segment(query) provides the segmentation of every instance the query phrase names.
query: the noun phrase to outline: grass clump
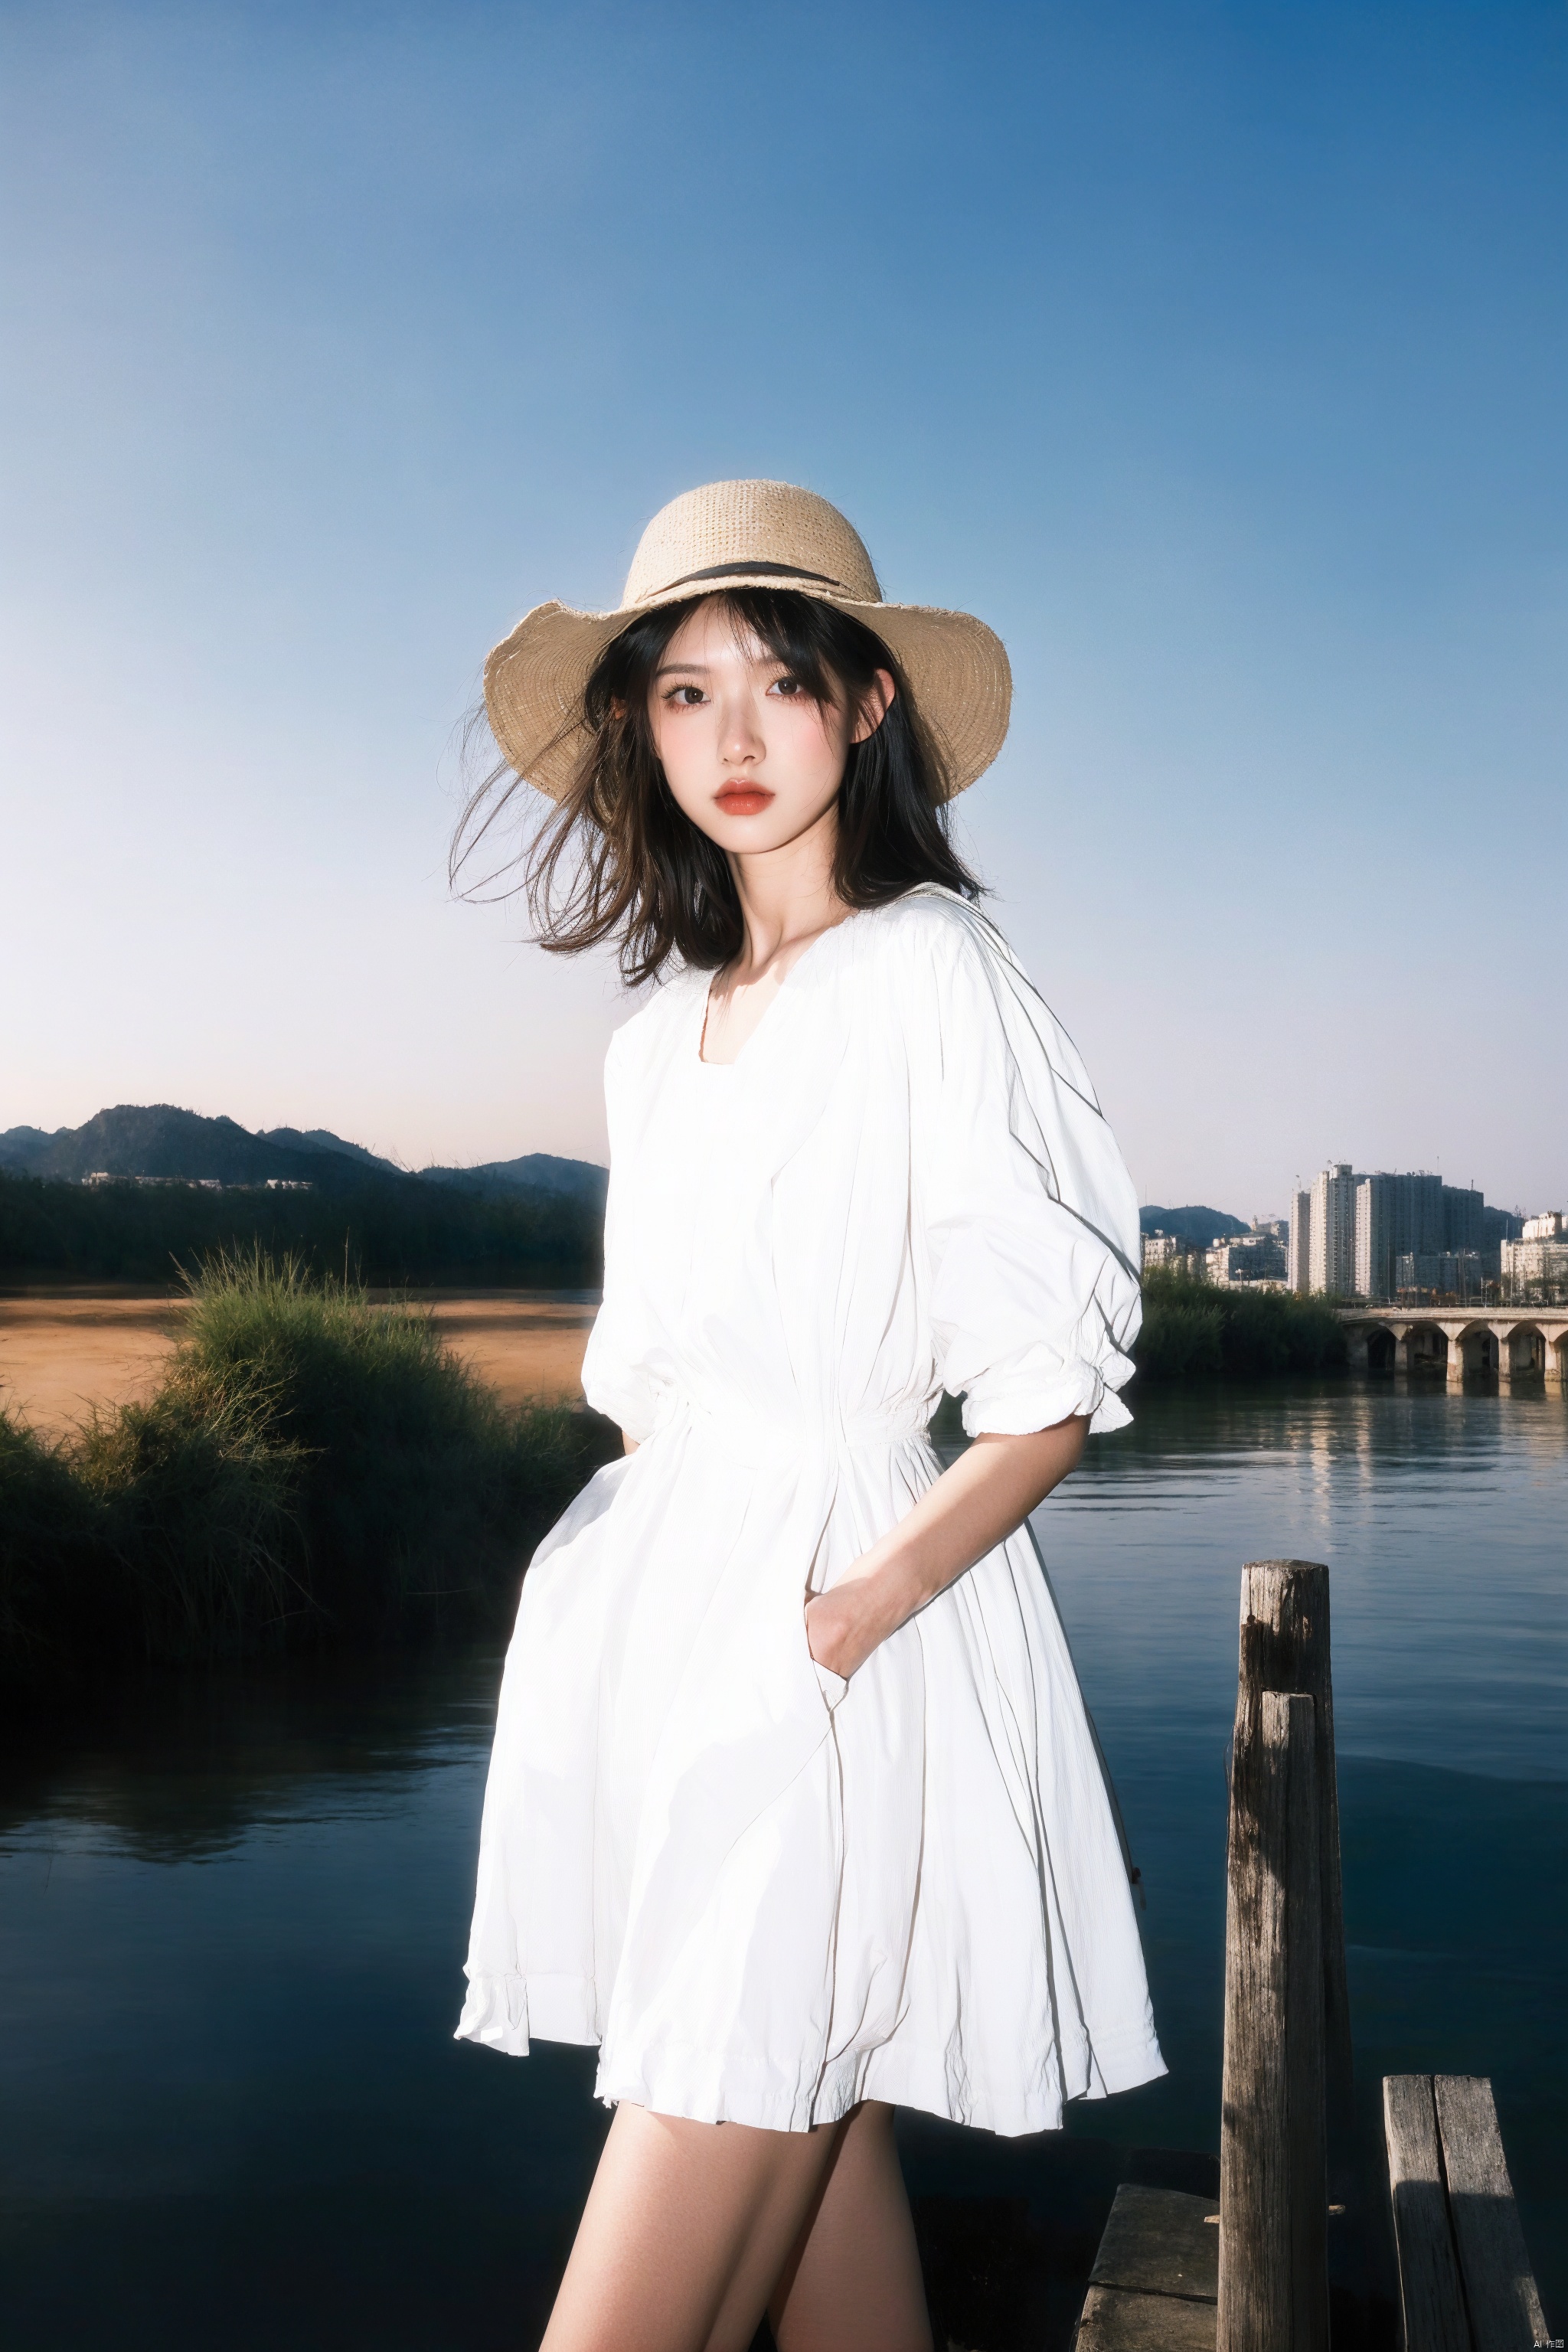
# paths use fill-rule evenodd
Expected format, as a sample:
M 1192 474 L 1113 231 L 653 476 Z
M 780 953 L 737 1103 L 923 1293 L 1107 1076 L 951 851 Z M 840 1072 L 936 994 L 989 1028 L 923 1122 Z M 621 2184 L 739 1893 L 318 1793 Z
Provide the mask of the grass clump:
M 1247 1379 L 1289 1372 L 1317 1372 L 1342 1368 L 1348 1359 L 1344 1330 L 1332 1307 L 1321 1298 L 1286 1291 L 1212 1286 L 1175 1268 L 1151 1268 L 1143 1279 L 1143 1325 L 1133 1352 L 1141 1378 L 1152 1381 L 1173 1381 L 1205 1376 Z
M 210 1259 L 192 1283 L 184 1333 L 162 1388 L 151 1402 L 97 1416 L 71 1443 L 54 1444 L 0 1415 L 0 1667 L 21 1675 L 131 1656 L 172 1661 L 384 1639 L 499 1617 L 511 1602 L 527 1551 L 611 1445 L 603 1427 L 563 1403 L 509 1409 L 450 1352 L 429 1315 L 411 1305 L 373 1306 L 363 1288 L 258 1253 Z

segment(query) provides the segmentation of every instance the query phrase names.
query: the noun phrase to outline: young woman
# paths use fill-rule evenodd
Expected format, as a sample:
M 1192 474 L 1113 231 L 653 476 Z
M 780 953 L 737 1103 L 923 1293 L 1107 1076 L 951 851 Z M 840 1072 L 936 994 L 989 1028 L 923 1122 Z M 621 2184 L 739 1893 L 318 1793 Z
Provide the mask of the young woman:
M 1006 2135 L 1058 2127 L 1065 2098 L 1101 2096 L 1162 2073 L 1115 1811 L 1026 1517 L 1078 1462 L 1088 1430 L 1118 1427 L 1138 1312 L 1136 1196 L 1075 1052 L 989 922 L 945 832 L 944 803 L 991 763 L 1006 730 L 1011 680 L 1001 643 L 969 615 L 886 604 L 858 534 L 826 501 L 785 485 L 741 481 L 688 493 L 648 525 L 615 614 L 539 607 L 489 659 L 486 706 L 510 775 L 470 811 L 469 841 L 486 834 L 520 778 L 559 803 L 529 855 L 542 944 L 567 951 L 615 938 L 627 981 L 663 982 L 614 1039 L 605 1073 L 612 1155 L 604 1298 L 584 1366 L 586 1397 L 625 1431 L 626 1458 L 595 1476 L 533 1559 L 507 1665 L 484 1816 L 463 2036 L 521 2055 L 533 2036 L 600 2045 L 597 2092 L 616 2112 L 545 2340 L 546 2352 L 745 2352 L 765 2309 L 783 2352 L 915 2352 L 931 2340 L 890 2118 L 899 2102 Z M 942 1472 L 926 1432 L 942 1390 L 962 1395 L 971 1447 Z

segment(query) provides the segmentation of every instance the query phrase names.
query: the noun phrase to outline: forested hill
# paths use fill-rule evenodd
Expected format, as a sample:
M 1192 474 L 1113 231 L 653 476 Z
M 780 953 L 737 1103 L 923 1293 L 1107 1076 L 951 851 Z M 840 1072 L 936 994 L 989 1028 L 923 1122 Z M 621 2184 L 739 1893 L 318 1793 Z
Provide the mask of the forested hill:
M 1141 1230 L 1146 1234 L 1158 1231 L 1178 1238 L 1190 1248 L 1205 1248 L 1220 1239 L 1245 1234 L 1252 1229 L 1246 1221 L 1206 1206 L 1192 1205 L 1178 1207 L 1148 1206 L 1140 1211 Z
M 238 1184 L 281 1181 L 327 1182 L 361 1180 L 367 1167 L 395 1174 L 395 1167 L 323 1133 L 319 1141 L 289 1129 L 270 1135 L 251 1133 L 228 1118 L 208 1118 L 170 1105 L 118 1106 L 101 1110 L 79 1128 L 46 1131 L 21 1126 L 0 1134 L 0 1164 L 19 1173 L 76 1181 L 99 1172 L 121 1177 Z
M 78 1129 L 18 1127 L 0 1134 L 0 1276 L 160 1281 L 216 1250 L 261 1248 L 299 1254 L 325 1266 L 353 1265 L 367 1282 L 418 1284 L 473 1280 L 580 1287 L 598 1281 L 605 1171 L 593 1164 L 536 1153 L 473 1169 L 437 1168 L 416 1174 L 324 1129 L 248 1131 L 228 1118 L 208 1118 L 171 1106 L 122 1106 L 102 1111 Z
M 172 1105 L 121 1106 L 101 1110 L 79 1128 L 48 1131 L 25 1125 L 0 1132 L 0 1167 L 20 1173 L 79 1181 L 98 1172 L 134 1179 L 234 1184 L 299 1181 L 339 1190 L 362 1182 L 369 1171 L 405 1179 L 414 1172 L 326 1129 L 300 1130 L 287 1126 L 252 1133 L 226 1117 L 208 1118 Z M 607 1171 L 594 1163 L 533 1153 L 469 1168 L 434 1166 L 416 1172 L 428 1181 L 489 1193 L 559 1195 L 603 1205 Z
M 499 1197 L 523 1194 L 565 1198 L 589 1205 L 602 1215 L 607 1192 L 608 1171 L 599 1165 L 535 1152 L 509 1161 L 486 1163 L 469 1168 L 432 1166 L 419 1171 L 425 1181 L 449 1184 Z

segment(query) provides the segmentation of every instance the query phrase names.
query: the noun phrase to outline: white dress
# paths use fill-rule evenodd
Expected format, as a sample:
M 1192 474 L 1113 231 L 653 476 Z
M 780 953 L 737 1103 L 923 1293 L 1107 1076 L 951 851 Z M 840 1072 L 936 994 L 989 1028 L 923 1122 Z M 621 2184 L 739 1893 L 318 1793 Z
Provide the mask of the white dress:
M 970 1432 L 1030 1433 L 1078 1413 L 1116 1428 L 1139 1311 L 1136 1196 L 1076 1053 L 992 926 L 961 898 L 931 886 L 850 918 L 810 945 L 732 1066 L 700 1060 L 708 975 L 675 979 L 615 1035 L 605 1072 L 612 1154 L 604 1297 L 583 1372 L 588 1401 L 641 1444 L 593 1479 L 541 1547 L 527 1574 L 499 1704 L 460 2036 L 525 2055 L 531 2037 L 600 2045 L 598 2095 L 688 2117 L 799 2131 L 879 2098 L 1014 2136 L 1059 2126 L 1064 2099 L 1101 2096 L 1163 2074 L 1118 1825 L 1060 1622 L 1027 1528 L 991 1552 L 881 1645 L 847 1684 L 812 1662 L 802 1614 L 940 1474 L 925 1430 L 942 1389 L 963 1395 Z

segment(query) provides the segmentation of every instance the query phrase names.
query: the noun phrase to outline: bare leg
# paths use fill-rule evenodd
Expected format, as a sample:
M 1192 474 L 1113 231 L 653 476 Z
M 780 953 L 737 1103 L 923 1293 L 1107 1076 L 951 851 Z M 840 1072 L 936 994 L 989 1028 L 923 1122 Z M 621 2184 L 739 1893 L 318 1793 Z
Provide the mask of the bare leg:
M 617 2108 L 540 2352 L 746 2352 L 773 2284 L 787 2261 L 837 2145 L 838 2126 L 792 2134 L 667 2117 L 623 2102 Z
M 774 2289 L 768 2311 L 780 2352 L 930 2352 L 932 2343 L 913 2226 L 893 2135 L 893 2109 L 883 2103 L 865 2103 L 847 2118 L 808 2219 Z

